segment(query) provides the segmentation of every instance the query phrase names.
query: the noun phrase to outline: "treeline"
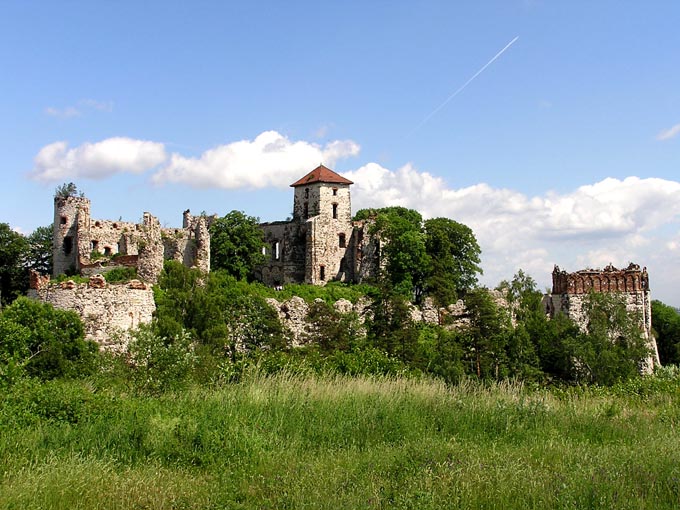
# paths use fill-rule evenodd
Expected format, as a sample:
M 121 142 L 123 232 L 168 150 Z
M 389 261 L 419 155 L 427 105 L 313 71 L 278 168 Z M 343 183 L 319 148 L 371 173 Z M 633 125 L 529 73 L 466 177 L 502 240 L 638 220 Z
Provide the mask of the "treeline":
M 84 341 L 82 325 L 76 314 L 19 298 L 0 313 L 0 380 L 10 382 L 27 375 L 45 378 L 81 376 L 114 364 L 122 375 L 144 391 L 159 391 L 193 382 L 237 381 L 244 370 L 255 365 L 265 371 L 287 370 L 363 374 L 433 376 L 452 384 L 464 378 L 492 381 L 516 378 L 541 384 L 555 382 L 608 384 L 637 377 L 642 362 L 650 355 L 637 318 L 627 313 L 623 302 L 614 294 L 591 294 L 586 301 L 587 327 L 585 332 L 563 315 L 547 319 L 535 281 L 520 270 L 514 278 L 498 285 L 505 303 L 498 302 L 488 290 L 478 286 L 480 250 L 472 230 L 445 217 L 424 221 L 418 212 L 400 207 L 358 211 L 356 218 L 369 221 L 371 233 L 381 240 L 382 270 L 371 284 L 351 286 L 331 282 L 325 287 L 291 285 L 278 292 L 251 280 L 263 240 L 257 219 L 235 211 L 212 223 L 212 272 L 206 275 L 175 262 L 167 262 L 154 290 L 157 310 L 152 323 L 133 332 L 127 351 L 114 358 L 98 353 L 95 345 Z M 17 276 L 31 264 L 31 253 L 51 253 L 51 233 L 47 227 L 37 231 L 33 242 L 0 223 L 0 235 L 7 239 L 0 252 L 3 286 L 8 274 Z M 680 315 L 670 307 L 654 301 L 652 310 L 662 364 L 680 362 Z M 285 330 L 266 298 L 286 299 L 296 294 L 311 303 L 302 347 L 291 348 L 291 333 Z M 445 317 L 438 326 L 412 320 L 412 305 L 427 297 L 444 306 L 462 297 L 468 313 L 463 322 L 454 326 Z M 366 316 L 339 313 L 332 304 L 340 298 L 369 301 Z M 15 285 L 11 293 L 2 292 L 6 304 L 22 291 Z

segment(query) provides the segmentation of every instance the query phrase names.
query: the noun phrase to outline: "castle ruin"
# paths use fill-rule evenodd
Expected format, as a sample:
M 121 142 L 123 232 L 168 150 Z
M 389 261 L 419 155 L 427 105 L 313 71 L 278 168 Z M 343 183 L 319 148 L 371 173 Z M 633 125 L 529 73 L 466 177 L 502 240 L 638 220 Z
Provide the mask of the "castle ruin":
M 208 230 L 211 219 L 204 216 L 193 217 L 188 210 L 184 212 L 182 228 L 162 228 L 157 218 L 145 212 L 141 223 L 105 220 L 93 220 L 90 215 L 90 200 L 81 196 L 55 196 L 54 203 L 53 243 L 53 277 L 66 273 L 87 275 L 99 274 L 117 267 L 135 267 L 141 280 L 155 284 L 162 269 L 164 259 L 178 260 L 189 267 L 196 267 L 206 272 L 210 270 L 210 238 Z
M 651 301 L 647 268 L 640 269 L 639 265 L 631 263 L 624 269 L 618 269 L 611 264 L 603 269 L 585 269 L 570 273 L 555 266 L 552 275 L 552 292 L 544 297 L 544 305 L 547 314 L 551 317 L 560 312 L 566 314 L 583 330 L 587 329 L 587 317 L 584 306 L 587 296 L 591 293 L 614 293 L 622 297 L 628 312 L 639 317 L 641 331 L 651 353 L 649 358 L 644 362 L 644 372 L 651 372 L 655 366 L 660 365 L 657 347 L 652 331 L 651 316 Z
M 262 224 L 266 246 L 263 253 L 267 256 L 267 262 L 256 271 L 257 278 L 267 285 L 276 286 L 291 283 L 306 283 L 316 285 L 323 285 L 330 281 L 357 282 L 375 274 L 377 267 L 378 240 L 365 235 L 367 228 L 365 222 L 352 222 L 350 186 L 353 182 L 321 165 L 291 185 L 294 189 L 293 217 L 289 220 Z

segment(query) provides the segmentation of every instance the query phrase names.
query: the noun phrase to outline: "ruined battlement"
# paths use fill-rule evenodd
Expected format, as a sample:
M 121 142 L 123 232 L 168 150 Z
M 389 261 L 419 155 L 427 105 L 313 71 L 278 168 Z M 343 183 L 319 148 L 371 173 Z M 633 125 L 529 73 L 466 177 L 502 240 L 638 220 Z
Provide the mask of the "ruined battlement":
M 585 269 L 571 273 L 561 270 L 556 264 L 552 274 L 552 294 L 586 294 L 590 292 L 636 292 L 649 290 L 649 280 L 646 267 L 641 270 L 639 265 L 632 263 L 624 269 L 618 269 L 611 264 L 602 269 Z
M 184 211 L 182 228 L 161 229 L 158 219 L 149 213 L 144 211 L 142 222 L 138 223 L 90 218 L 90 200 L 82 196 L 56 196 L 54 202 L 53 247 L 53 276 L 71 272 L 86 275 L 98 274 L 115 267 L 136 267 L 139 277 L 145 281 L 155 283 L 166 259 L 178 260 L 189 267 L 197 267 L 206 272 L 210 270 L 210 238 L 208 230 L 211 219 L 204 216 L 193 217 L 189 210 Z

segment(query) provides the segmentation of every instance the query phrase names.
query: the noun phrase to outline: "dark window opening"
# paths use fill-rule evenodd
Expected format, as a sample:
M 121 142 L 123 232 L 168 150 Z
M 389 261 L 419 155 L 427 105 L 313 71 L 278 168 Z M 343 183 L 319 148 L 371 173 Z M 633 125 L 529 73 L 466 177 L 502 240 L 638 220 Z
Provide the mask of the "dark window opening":
M 332 215 L 333 219 L 337 219 L 338 215 L 338 204 L 332 204 Z
M 73 245 L 72 237 L 68 236 L 64 238 L 63 245 L 63 250 L 66 255 L 70 255 L 72 251 Z
M 332 191 L 333 196 L 337 196 L 338 189 L 337 188 L 333 188 Z
M 104 248 L 104 255 L 109 256 L 111 255 L 111 248 L 107 246 L 107 247 Z
M 98 251 L 98 241 L 96 240 L 92 240 L 91 243 L 91 251 Z
M 304 208 L 303 215 L 304 219 L 307 219 L 309 216 L 309 209 L 308 204 L 306 201 L 304 204 Z
M 65 216 L 61 216 L 60 220 L 60 224 L 63 225 L 65 225 L 67 222 L 67 217 Z
M 319 268 L 319 278 L 321 281 L 325 281 L 325 266 L 321 265 Z
M 309 188 L 305 188 L 305 199 L 308 199 L 309 197 Z
M 346 237 L 344 233 L 340 233 L 338 236 L 339 243 L 339 247 L 341 248 L 345 248 L 346 246 Z

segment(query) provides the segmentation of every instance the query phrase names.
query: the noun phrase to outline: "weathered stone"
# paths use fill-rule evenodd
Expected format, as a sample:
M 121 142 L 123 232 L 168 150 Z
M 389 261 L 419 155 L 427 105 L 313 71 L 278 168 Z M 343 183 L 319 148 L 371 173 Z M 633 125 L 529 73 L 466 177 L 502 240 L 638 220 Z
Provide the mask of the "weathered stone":
M 40 290 L 31 289 L 28 296 L 51 304 L 56 308 L 75 311 L 83 320 L 87 339 L 93 340 L 99 344 L 101 348 L 111 350 L 124 350 L 128 343 L 130 330 L 151 321 L 155 306 L 152 289 L 132 289 L 127 285 L 108 285 L 103 288 L 94 288 L 87 284 L 77 284 L 70 281 L 65 285 L 53 286 Z
M 621 270 L 610 264 L 602 270 L 598 269 L 586 269 L 571 273 L 562 270 L 556 265 L 552 273 L 553 284 L 552 293 L 544 296 L 543 303 L 547 314 L 552 317 L 557 313 L 566 313 L 583 331 L 587 330 L 588 319 L 584 306 L 589 293 L 614 293 L 623 297 L 628 313 L 636 314 L 640 319 L 640 327 L 651 354 L 643 363 L 643 373 L 651 373 L 654 367 L 660 365 L 657 345 L 652 332 L 651 315 L 651 299 L 649 287 L 649 279 L 646 268 L 640 269 L 639 265 L 632 263 L 626 268 Z
M 344 314 L 349 313 L 353 311 L 353 304 L 349 300 L 345 299 L 340 299 L 334 303 L 334 309 L 338 312 Z
M 39 290 L 44 288 L 48 286 L 50 282 L 50 275 L 43 275 L 36 271 L 30 268 L 29 273 L 29 288 Z
M 147 290 L 148 286 L 144 283 L 138 279 L 134 279 L 129 281 L 127 285 L 129 289 L 140 290 Z
M 96 288 L 101 289 L 106 287 L 107 283 L 105 279 L 102 275 L 94 275 L 89 278 L 88 285 L 91 288 Z
M 77 284 L 72 280 L 68 280 L 60 283 L 59 286 L 62 289 L 73 289 L 75 288 Z

